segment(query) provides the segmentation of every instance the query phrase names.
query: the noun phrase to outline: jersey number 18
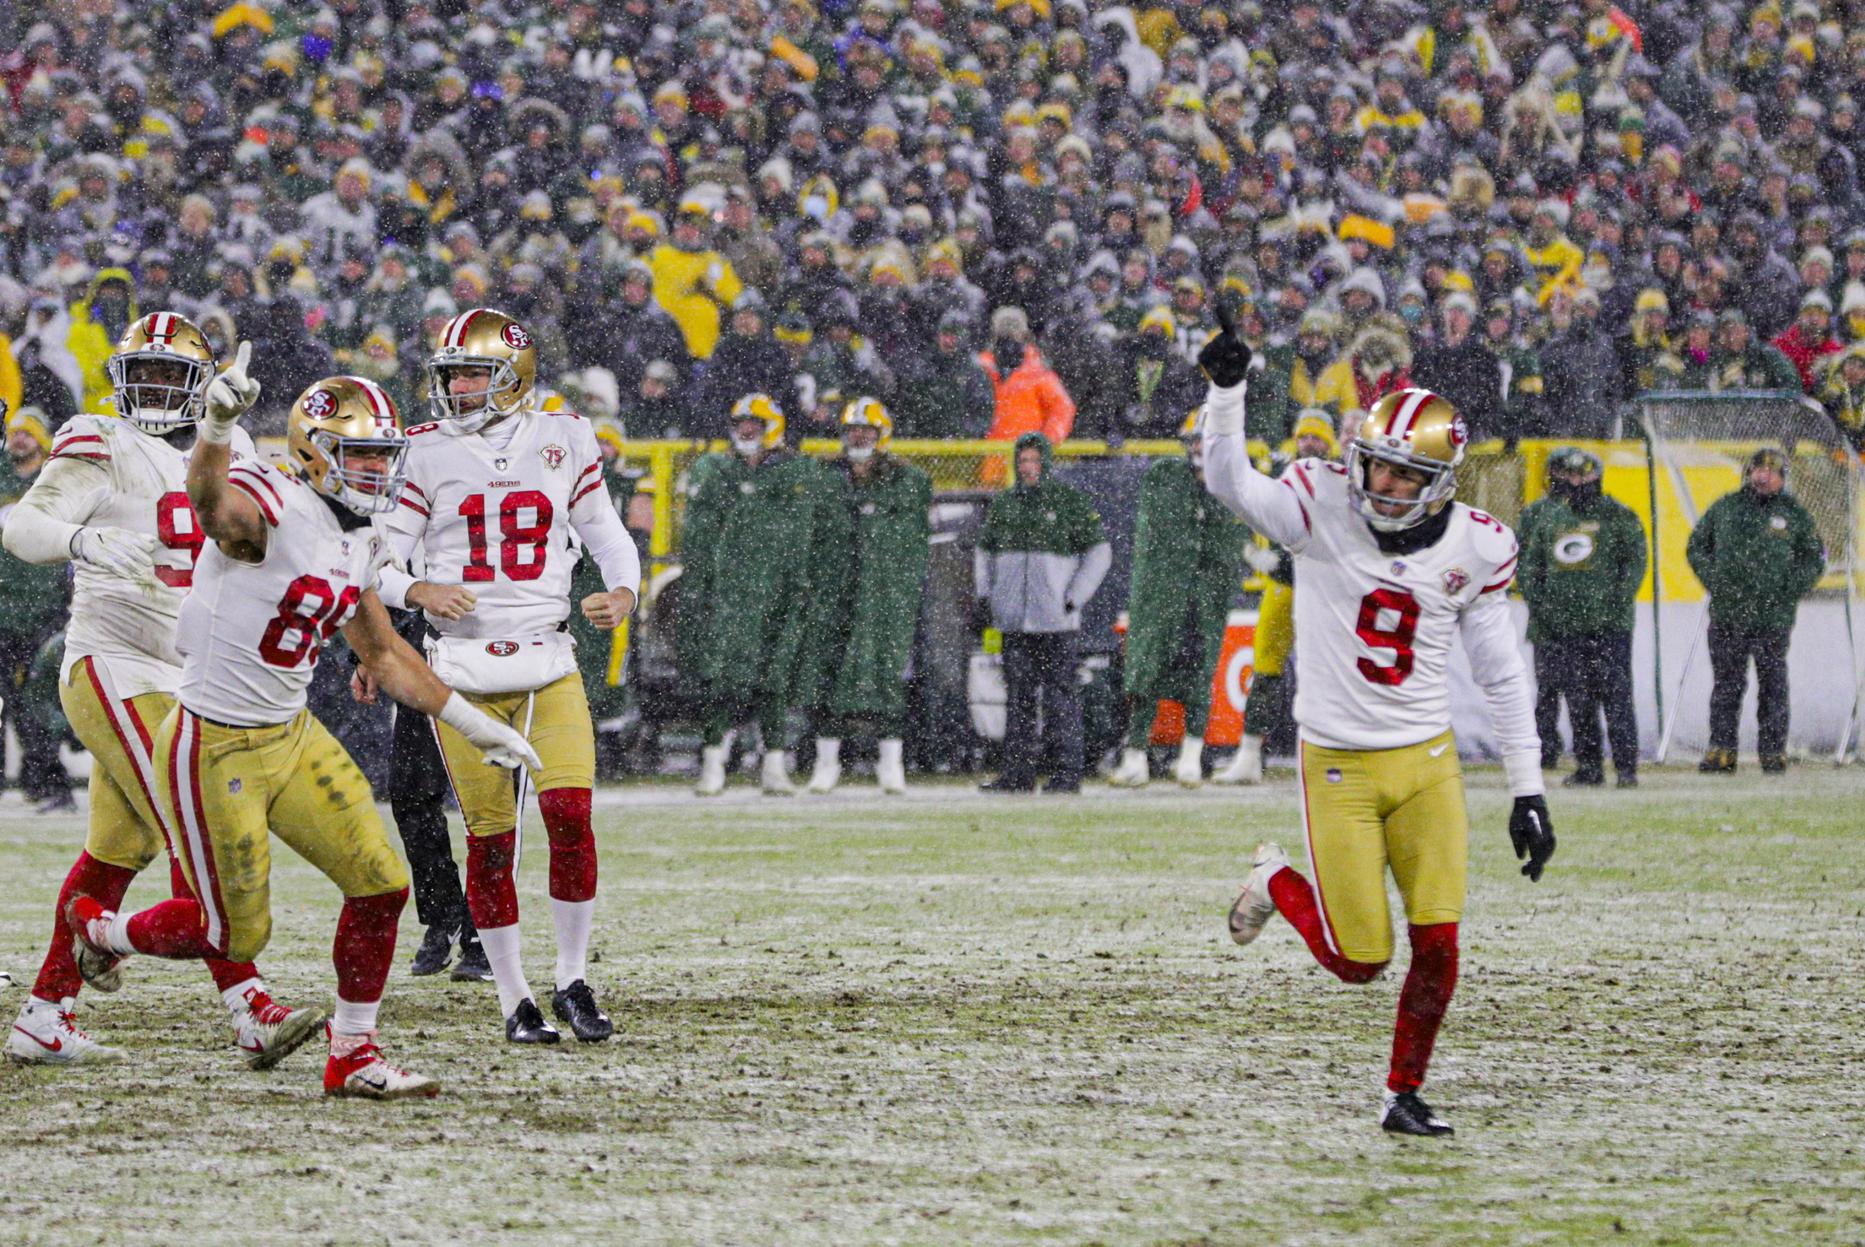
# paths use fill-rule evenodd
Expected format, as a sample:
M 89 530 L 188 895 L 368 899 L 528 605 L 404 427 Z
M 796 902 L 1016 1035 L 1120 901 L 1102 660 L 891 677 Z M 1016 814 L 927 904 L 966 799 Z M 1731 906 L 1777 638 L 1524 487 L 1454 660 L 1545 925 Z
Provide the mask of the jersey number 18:
M 554 512 L 548 496 L 536 490 L 522 490 L 505 495 L 498 505 L 498 521 L 500 533 L 499 564 L 507 579 L 515 581 L 531 581 L 542 577 L 547 560 L 547 550 Z M 458 513 L 467 520 L 469 557 L 461 575 L 464 583 L 483 583 L 495 580 L 495 571 L 488 558 L 486 496 L 474 493 L 461 501 Z M 525 521 L 524 512 L 531 512 L 529 522 Z

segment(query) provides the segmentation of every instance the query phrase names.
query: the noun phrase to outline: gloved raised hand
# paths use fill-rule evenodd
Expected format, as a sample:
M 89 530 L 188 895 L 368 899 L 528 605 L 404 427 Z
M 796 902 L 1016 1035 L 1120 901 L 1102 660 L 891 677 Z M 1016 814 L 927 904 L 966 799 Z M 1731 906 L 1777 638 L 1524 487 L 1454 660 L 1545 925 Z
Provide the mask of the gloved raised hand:
M 1199 351 L 1198 362 L 1212 384 L 1222 389 L 1229 389 L 1245 381 L 1253 359 L 1252 351 L 1239 335 L 1233 311 L 1228 301 L 1221 301 L 1216 309 L 1221 329 Z
M 1527 858 L 1520 872 L 1532 881 L 1538 881 L 1555 851 L 1556 842 L 1544 797 L 1538 795 L 1516 797 L 1509 825 L 1509 833 L 1516 856 L 1520 859 Z
M 203 441 L 223 445 L 230 442 L 233 430 L 241 418 L 256 402 L 260 393 L 260 384 L 247 375 L 251 349 L 250 341 L 240 341 L 234 363 L 210 382 L 205 395 L 205 415 L 198 434 Z
M 69 548 L 74 560 L 128 580 L 143 581 L 153 578 L 155 568 L 154 553 L 158 544 L 155 537 L 116 527 L 82 527 L 73 534 Z

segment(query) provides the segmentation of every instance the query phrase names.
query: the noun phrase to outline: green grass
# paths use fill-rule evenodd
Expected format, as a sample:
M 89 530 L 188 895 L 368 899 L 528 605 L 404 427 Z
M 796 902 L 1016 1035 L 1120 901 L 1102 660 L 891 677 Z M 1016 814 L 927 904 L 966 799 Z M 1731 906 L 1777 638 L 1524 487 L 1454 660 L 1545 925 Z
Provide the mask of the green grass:
M 771 1243 L 1865 1243 L 1865 862 L 1857 826 L 1862 773 L 1805 765 L 1783 781 L 1651 772 L 1641 790 L 1551 797 L 1561 850 L 1540 886 L 1518 877 L 1503 828 L 1508 804 L 1494 772 L 1473 776 L 1472 885 L 1460 982 L 1427 1093 L 1459 1128 L 1454 1141 L 1393 1140 L 1373 1125 L 1403 961 L 1372 987 L 1344 988 L 1322 973 L 1279 920 L 1247 951 L 1224 937 L 1223 914 L 1258 839 L 1301 840 L 1287 780 L 1265 790 L 997 800 L 949 785 L 886 804 L 860 786 L 825 800 L 768 801 L 742 789 L 704 805 L 665 785 L 619 789 L 598 810 L 603 879 L 592 979 L 621 1029 L 608 1046 L 527 1052 L 504 1045 L 491 989 L 404 976 L 416 931 L 410 909 L 382 1027 L 392 1058 L 447 1081 L 439 1101 L 387 1106 L 323 1101 L 312 1051 L 265 1075 L 239 1064 L 212 987 L 194 966 L 138 960 L 118 997 L 88 997 L 81 1019 L 97 1036 L 132 1050 L 127 1064 L 72 1071 L 0 1069 L 1 1242 L 482 1242 Z M 29 983 L 82 822 L 29 816 L 0 811 L 0 967 Z M 277 853 L 274 938 L 261 962 L 282 999 L 327 1000 L 336 893 L 289 852 Z M 552 957 L 542 852 L 531 852 L 521 881 L 532 983 L 547 991 Z M 154 871 L 130 895 L 148 903 L 166 884 Z

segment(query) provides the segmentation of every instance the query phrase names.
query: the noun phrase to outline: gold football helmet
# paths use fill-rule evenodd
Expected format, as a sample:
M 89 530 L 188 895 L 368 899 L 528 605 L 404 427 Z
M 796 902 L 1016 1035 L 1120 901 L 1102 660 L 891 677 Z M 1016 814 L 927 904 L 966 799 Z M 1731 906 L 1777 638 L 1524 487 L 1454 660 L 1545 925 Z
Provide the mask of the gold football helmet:
M 464 432 L 474 432 L 499 419 L 531 410 L 535 402 L 537 355 L 534 339 L 518 321 L 492 308 L 476 308 L 458 314 L 444 328 L 427 367 L 430 412 L 436 420 L 451 422 Z M 487 388 L 455 394 L 449 385 L 458 375 L 485 374 Z
M 1346 462 L 1350 495 L 1358 512 L 1377 530 L 1391 532 L 1407 529 L 1442 510 L 1455 493 L 1455 470 L 1463 462 L 1468 436 L 1466 425 L 1453 406 L 1439 394 L 1420 388 L 1408 388 L 1381 397 L 1355 428 L 1348 446 Z M 1373 494 L 1367 481 L 1372 459 L 1423 474 L 1426 482 L 1415 499 Z
M 144 431 L 161 436 L 197 422 L 203 415 L 205 392 L 217 371 L 217 358 L 201 330 L 186 318 L 171 312 L 154 312 L 130 324 L 106 363 L 107 376 L 112 383 L 117 414 Z
M 408 444 L 392 399 L 373 381 L 353 376 L 334 376 L 315 382 L 296 399 L 289 414 L 287 461 L 314 490 L 362 516 L 390 512 L 397 505 L 406 479 L 405 464 Z
M 782 445 L 786 424 L 784 413 L 774 399 L 763 393 L 752 393 L 744 396 L 735 403 L 730 413 L 729 422 L 733 428 L 732 444 L 738 453 L 748 455 L 760 450 L 774 449 Z M 754 441 L 741 442 L 736 433 L 736 424 L 747 419 L 759 419 L 764 425 L 763 433 Z
M 872 451 L 885 451 L 891 444 L 894 426 L 891 416 L 879 400 L 868 396 L 862 396 L 846 404 L 842 411 L 840 422 L 844 431 L 857 427 L 868 427 L 876 430 L 877 440 L 872 448 L 862 448 L 865 453 L 857 455 L 854 448 L 848 448 L 849 458 L 858 460 L 867 458 Z

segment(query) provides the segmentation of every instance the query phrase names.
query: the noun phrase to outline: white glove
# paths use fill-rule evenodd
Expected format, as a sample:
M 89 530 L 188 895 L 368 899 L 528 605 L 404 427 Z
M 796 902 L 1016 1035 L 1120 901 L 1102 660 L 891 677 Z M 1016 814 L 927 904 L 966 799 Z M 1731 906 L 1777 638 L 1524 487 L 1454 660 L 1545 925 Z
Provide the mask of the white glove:
M 443 707 L 439 719 L 459 732 L 469 742 L 482 750 L 484 764 L 515 768 L 522 763 L 535 773 L 541 769 L 541 762 L 531 745 L 513 729 L 492 719 L 454 692 Z
M 154 553 L 158 544 L 154 537 L 115 527 L 84 527 L 78 529 L 71 538 L 69 549 L 74 560 L 128 580 L 140 582 L 152 579 L 155 571 Z
M 1267 547 L 1253 545 L 1246 550 L 1245 561 L 1255 572 L 1266 575 L 1271 574 L 1277 567 L 1280 562 L 1280 557 L 1274 550 Z
M 205 397 L 205 417 L 200 426 L 199 436 L 202 441 L 219 445 L 228 444 L 241 417 L 252 407 L 259 397 L 260 385 L 246 374 L 252 349 L 249 341 L 240 341 L 234 363 L 210 382 Z

